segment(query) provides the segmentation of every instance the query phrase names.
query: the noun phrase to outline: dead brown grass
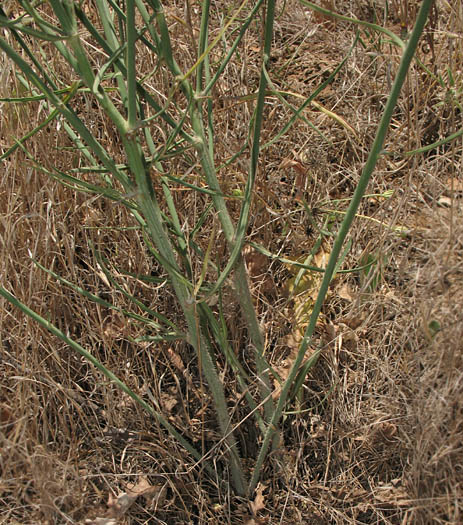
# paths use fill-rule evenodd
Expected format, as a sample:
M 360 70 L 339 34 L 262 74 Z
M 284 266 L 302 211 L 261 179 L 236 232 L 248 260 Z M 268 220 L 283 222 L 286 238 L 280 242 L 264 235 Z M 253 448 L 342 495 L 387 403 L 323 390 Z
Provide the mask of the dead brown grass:
M 455 103 L 451 94 L 414 65 L 396 112 L 385 149 L 400 155 L 380 159 L 369 193 L 395 190 L 392 199 L 366 198 L 361 213 L 378 221 L 359 218 L 352 233 L 353 247 L 344 266 L 356 266 L 369 253 L 385 256 L 374 281 L 351 274 L 338 276 L 326 304 L 316 339 L 324 347 L 322 358 L 305 383 L 304 394 L 285 419 L 279 453 L 269 460 L 253 507 L 233 497 L 225 479 L 204 477 L 180 448 L 152 420 L 76 354 L 1 300 L 0 328 L 2 348 L 0 402 L 0 523 L 82 523 L 105 515 L 117 506 L 114 497 L 147 478 L 152 489 L 142 494 L 122 517 L 120 523 L 158 523 L 457 524 L 462 522 L 463 394 L 462 344 L 463 192 L 461 140 L 423 155 L 405 158 L 400 154 L 442 138 L 461 128 L 463 3 L 439 0 L 419 56 L 449 86 L 448 70 L 455 76 Z M 154 397 L 165 415 L 196 445 L 216 443 L 212 408 L 200 400 L 196 361 L 186 344 L 132 343 L 131 339 L 144 335 L 143 328 L 69 290 L 33 265 L 30 256 L 69 280 L 123 308 L 133 310 L 124 295 L 106 284 L 90 246 L 90 241 L 118 268 L 162 278 L 163 274 L 147 253 L 127 209 L 99 198 L 76 193 L 35 170 L 20 150 L 2 165 L 0 192 L 1 284 L 92 352 L 139 394 Z M 329 144 L 304 123 L 298 123 L 282 140 L 262 154 L 249 238 L 281 256 L 299 258 L 310 250 L 316 237 L 296 199 L 302 194 L 314 210 L 320 228 L 334 200 L 350 197 L 368 152 L 399 56 L 397 50 L 363 34 L 365 48 L 358 46 L 336 80 L 317 101 L 343 119 L 355 133 L 315 108 L 305 114 L 327 136 Z M 352 42 L 352 27 L 314 18 L 295 2 L 284 4 L 276 27 L 272 79 L 283 90 L 307 96 L 335 67 Z M 242 63 L 233 62 L 214 96 L 217 107 L 217 164 L 222 164 L 242 143 L 254 104 L 233 97 L 255 91 L 258 77 L 260 34 L 255 30 L 241 48 Z M 295 334 L 294 303 L 287 298 L 288 269 L 274 261 L 253 259 L 252 284 L 273 365 L 283 372 Z M 54 124 L 26 144 L 29 152 L 45 166 L 74 167 L 79 160 L 65 148 L 70 144 Z M 39 104 L 2 106 L 1 149 L 44 119 Z M 151 286 L 119 274 L 118 281 L 145 303 L 182 325 L 174 298 L 164 284 Z M 226 290 L 226 316 L 235 352 L 246 362 L 247 336 L 231 290 Z M 177 191 L 177 207 L 186 227 L 191 227 L 205 204 L 193 191 Z M 336 2 L 337 11 L 371 20 L 385 18 L 382 2 Z M 194 62 L 193 36 L 171 18 L 179 60 L 184 70 Z M 96 123 L 106 145 L 120 161 L 118 141 L 107 122 L 82 97 L 80 110 Z M 276 99 L 269 99 L 263 140 L 270 139 L 290 115 Z M 242 188 L 247 166 L 242 160 L 222 170 L 220 174 L 227 191 Z M 412 9 L 406 17 L 405 2 L 392 2 L 385 25 L 400 33 L 400 23 L 412 24 Z M 256 430 L 248 423 L 241 427 L 240 445 L 251 467 L 256 450 Z M 8 96 L 19 89 L 10 64 L 2 57 L 1 96 Z M 51 66 L 65 84 L 72 77 L 56 56 Z M 230 402 L 236 405 L 236 386 L 227 374 Z M 211 227 L 209 223 L 196 240 L 207 246 Z M 182 7 L 171 4 L 167 15 L 183 18 Z M 229 5 L 214 1 L 214 20 Z M 190 166 L 172 161 L 172 170 L 181 173 Z M 227 257 L 223 239 L 217 239 L 217 253 Z M 158 91 L 165 94 L 167 78 L 159 78 Z M 434 336 L 431 321 L 437 321 L 442 329 Z M 215 450 L 214 460 L 221 463 L 221 450 Z M 401 226 L 407 233 L 399 234 L 390 227 Z

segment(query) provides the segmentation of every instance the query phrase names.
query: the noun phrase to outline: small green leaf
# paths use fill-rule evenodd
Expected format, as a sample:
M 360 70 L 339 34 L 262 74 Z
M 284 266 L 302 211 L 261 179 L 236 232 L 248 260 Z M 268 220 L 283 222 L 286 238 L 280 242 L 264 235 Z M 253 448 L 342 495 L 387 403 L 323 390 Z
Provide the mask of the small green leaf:
M 431 337 L 434 338 L 437 334 L 439 332 L 442 330 L 440 323 L 437 320 L 433 319 L 428 323 L 428 327 Z

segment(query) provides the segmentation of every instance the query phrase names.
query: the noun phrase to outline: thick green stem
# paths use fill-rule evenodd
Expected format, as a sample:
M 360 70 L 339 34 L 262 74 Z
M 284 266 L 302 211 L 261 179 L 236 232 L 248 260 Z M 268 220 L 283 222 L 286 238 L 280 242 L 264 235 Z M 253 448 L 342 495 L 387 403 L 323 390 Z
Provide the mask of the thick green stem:
M 223 436 L 227 436 L 226 440 L 229 450 L 230 466 L 234 487 L 238 494 L 243 495 L 246 491 L 246 483 L 238 452 L 238 448 L 234 436 L 230 431 L 231 426 L 224 391 L 213 362 L 209 350 L 203 337 L 193 296 L 193 285 L 187 286 L 184 280 L 177 278 L 180 272 L 170 240 L 164 229 L 162 215 L 151 182 L 148 169 L 143 162 L 143 154 L 136 138 L 129 134 L 125 136 L 124 145 L 131 170 L 135 177 L 139 193 L 138 200 L 141 212 L 146 221 L 150 236 L 163 258 L 169 263 L 166 267 L 168 272 L 175 292 L 185 316 L 188 329 L 188 342 L 193 346 L 199 358 L 207 381 L 213 396 L 219 424 Z

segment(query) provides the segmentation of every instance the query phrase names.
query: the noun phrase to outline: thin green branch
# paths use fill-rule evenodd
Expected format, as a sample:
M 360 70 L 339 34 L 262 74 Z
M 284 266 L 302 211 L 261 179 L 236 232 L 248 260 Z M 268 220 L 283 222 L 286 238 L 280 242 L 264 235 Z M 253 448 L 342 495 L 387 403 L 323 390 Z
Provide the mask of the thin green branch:
M 311 341 L 320 312 L 333 275 L 335 271 L 342 248 L 370 179 L 383 146 L 393 112 L 397 102 L 400 92 L 416 50 L 418 42 L 424 28 L 433 0 L 423 0 L 415 25 L 403 54 L 401 62 L 378 128 L 377 133 L 368 158 L 346 214 L 334 243 L 322 283 L 313 308 L 309 323 L 302 342 L 288 376 L 284 383 L 269 427 L 260 450 L 249 486 L 249 494 L 252 494 L 260 478 L 262 466 L 274 437 L 290 392 Z
M 99 370 L 112 382 L 131 397 L 136 403 L 147 411 L 151 415 L 195 458 L 200 462 L 203 456 L 156 410 L 139 396 L 89 352 L 80 345 L 71 339 L 49 321 L 45 319 L 24 304 L 2 287 L 0 287 L 0 293 L 3 297 L 20 310 L 67 344 L 74 350 L 84 357 Z M 205 467 L 209 473 L 213 475 L 214 471 L 211 465 L 206 462 Z

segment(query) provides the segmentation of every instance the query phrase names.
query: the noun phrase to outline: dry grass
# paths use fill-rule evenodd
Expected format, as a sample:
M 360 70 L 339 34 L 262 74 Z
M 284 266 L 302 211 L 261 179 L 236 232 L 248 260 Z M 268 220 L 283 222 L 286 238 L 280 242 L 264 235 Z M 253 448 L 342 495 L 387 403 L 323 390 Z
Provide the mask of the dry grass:
M 395 190 L 392 199 L 366 198 L 361 213 L 380 222 L 358 218 L 352 235 L 353 247 L 344 265 L 354 267 L 370 252 L 383 257 L 373 281 L 356 273 L 338 276 L 327 301 L 316 339 L 324 346 L 323 357 L 305 383 L 304 396 L 290 408 L 298 413 L 285 417 L 280 450 L 268 463 L 260 490 L 263 503 L 253 523 L 367 524 L 457 524 L 463 522 L 463 409 L 462 335 L 463 205 L 462 151 L 461 140 L 412 158 L 383 156 L 368 193 Z M 145 476 L 155 489 L 135 502 L 120 523 L 252 523 L 248 502 L 237 500 L 229 491 L 226 476 L 214 480 L 202 475 L 182 450 L 128 398 L 105 381 L 101 375 L 52 336 L 2 301 L 0 315 L 2 354 L 0 400 L 0 523 L 80 523 L 105 515 L 115 496 Z M 123 308 L 134 310 L 121 293 L 106 284 L 89 243 L 101 250 L 117 269 L 163 277 L 149 256 L 127 210 L 106 200 L 72 192 L 37 171 L 20 151 L 2 165 L 0 191 L 0 274 L 2 283 L 19 298 L 88 348 L 137 393 L 155 396 L 164 414 L 196 444 L 217 442 L 211 407 L 201 401 L 195 358 L 185 344 L 132 343 L 131 339 L 143 335 L 143 328 L 63 287 L 31 263 L 31 256 L 62 276 Z M 355 133 L 314 108 L 305 114 L 332 141 L 330 145 L 303 122 L 262 154 L 249 238 L 284 257 L 298 258 L 310 250 L 316 237 L 295 197 L 304 194 L 321 228 L 334 199 L 350 197 L 368 152 L 399 56 L 397 50 L 363 35 L 366 48 L 358 46 L 333 84 L 317 100 L 345 120 Z M 351 26 L 316 19 L 294 2 L 289 2 L 277 22 L 272 77 L 279 88 L 306 96 L 333 70 L 352 42 Z M 395 115 L 385 149 L 401 154 L 451 134 L 462 126 L 461 112 L 445 90 L 414 65 Z M 288 268 L 267 259 L 263 265 L 250 255 L 252 285 L 273 366 L 282 371 L 291 354 L 291 337 L 295 334 L 294 303 L 287 298 Z M 240 146 L 253 105 L 230 97 L 255 91 L 259 64 L 257 31 L 241 46 L 242 63 L 231 63 L 217 93 L 217 164 L 221 164 Z M 463 3 L 439 0 L 420 58 L 448 83 L 448 69 L 455 76 L 457 102 L 461 104 Z M 29 151 L 44 165 L 70 169 L 78 160 L 65 148 L 70 144 L 54 124 L 26 144 Z M 1 148 L 5 148 L 44 119 L 39 102 L 26 107 L 2 105 Z M 154 287 L 119 274 L 118 281 L 147 304 L 181 324 L 174 298 L 162 282 Z M 234 349 L 245 362 L 247 335 L 231 290 L 226 290 L 225 312 Z M 177 205 L 186 228 L 193 226 L 205 203 L 192 191 L 177 191 Z M 374 13 L 383 21 L 381 2 L 337 2 L 338 11 L 372 20 Z M 263 140 L 271 138 L 290 114 L 276 99 L 269 99 Z M 192 38 L 172 21 L 180 65 L 185 68 L 193 62 Z M 82 98 L 80 110 L 98 123 L 107 147 L 120 157 L 118 142 L 112 131 Z M 242 189 L 246 168 L 240 160 L 220 173 L 227 190 Z M 250 466 L 255 456 L 255 428 L 243 423 L 240 442 Z M 1 96 L 9 96 L 17 87 L 13 71 L 2 56 Z M 392 2 L 387 27 L 400 32 L 400 2 Z M 239 412 L 234 381 L 226 373 L 229 401 Z M 51 66 L 66 83 L 70 77 L 57 57 Z M 196 240 L 207 247 L 211 223 Z M 217 254 L 226 257 L 225 242 L 217 239 Z M 172 5 L 169 14 L 183 17 L 183 10 Z M 214 18 L 227 6 L 214 2 Z M 178 162 L 171 167 L 180 173 L 189 167 Z M 442 329 L 433 335 L 431 321 L 437 321 Z M 213 460 L 221 463 L 221 449 L 215 449 Z M 391 226 L 405 227 L 406 234 L 398 234 Z M 296 163 L 303 166 L 305 175 L 297 174 Z M 160 79 L 159 92 L 167 92 Z

